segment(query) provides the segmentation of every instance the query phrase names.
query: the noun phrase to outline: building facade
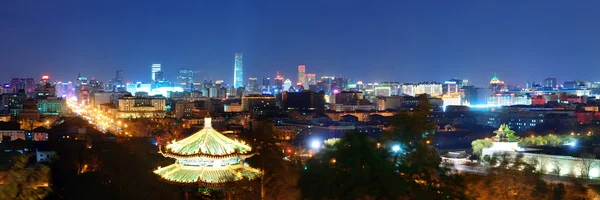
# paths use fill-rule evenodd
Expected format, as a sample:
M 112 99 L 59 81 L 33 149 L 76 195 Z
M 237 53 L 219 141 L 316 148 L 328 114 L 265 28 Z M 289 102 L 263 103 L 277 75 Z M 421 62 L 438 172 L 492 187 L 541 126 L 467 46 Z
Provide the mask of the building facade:
M 233 85 L 235 88 L 242 87 L 244 86 L 243 81 L 243 57 L 242 53 L 237 53 L 235 54 L 234 63 L 234 79 L 233 81 L 234 85 Z

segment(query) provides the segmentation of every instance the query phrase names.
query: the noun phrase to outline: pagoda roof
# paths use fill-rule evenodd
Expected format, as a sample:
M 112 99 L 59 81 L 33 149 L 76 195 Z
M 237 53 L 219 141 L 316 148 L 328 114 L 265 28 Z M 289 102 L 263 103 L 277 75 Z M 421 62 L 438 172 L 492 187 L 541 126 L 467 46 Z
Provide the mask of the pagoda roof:
M 199 156 L 212 157 L 219 158 L 224 156 L 237 155 L 243 154 L 251 150 L 251 147 L 242 142 L 228 138 L 212 128 L 211 123 L 211 118 L 207 117 L 203 129 L 184 139 L 167 144 L 163 149 L 167 156 L 173 157 L 182 156 L 182 157 Z
M 252 180 L 261 176 L 261 171 L 241 164 L 217 168 L 209 167 L 187 166 L 177 163 L 157 169 L 153 172 L 165 180 L 181 184 L 196 184 L 206 186 L 216 186 L 227 183 L 243 180 Z

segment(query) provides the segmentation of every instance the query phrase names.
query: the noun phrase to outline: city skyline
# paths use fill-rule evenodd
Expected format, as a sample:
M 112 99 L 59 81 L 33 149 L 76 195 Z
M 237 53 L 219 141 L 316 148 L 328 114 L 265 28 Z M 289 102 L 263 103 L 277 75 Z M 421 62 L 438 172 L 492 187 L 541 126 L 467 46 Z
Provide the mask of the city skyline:
M 337 2 L 289 3 L 274 2 L 271 9 L 243 1 L 232 7 L 227 3 L 213 2 L 192 2 L 161 7 L 160 1 L 148 1 L 144 4 L 107 2 L 78 2 L 78 9 L 71 9 L 68 2 L 43 2 L 33 5 L 22 2 L 10 2 L 0 8 L 4 19 L 0 25 L 7 28 L 0 35 L 4 47 L 0 52 L 0 66 L 16 69 L 11 75 L 0 75 L 0 79 L 6 81 L 14 77 L 24 77 L 32 72 L 53 77 L 57 80 L 73 80 L 79 71 L 91 79 L 108 80 L 117 69 L 122 69 L 129 81 L 147 81 L 149 65 L 154 62 L 161 63 L 166 78 L 174 81 L 178 69 L 185 68 L 197 71 L 196 79 L 207 77 L 220 80 L 231 80 L 232 54 L 244 51 L 245 79 L 249 77 L 273 77 L 277 70 L 285 77 L 294 79 L 297 64 L 306 64 L 318 78 L 322 75 L 350 77 L 357 80 L 410 82 L 444 80 L 454 77 L 468 79 L 475 85 L 484 85 L 494 73 L 508 83 L 523 84 L 527 79 L 540 81 L 547 77 L 555 77 L 560 82 L 578 79 L 593 81 L 600 72 L 600 61 L 595 60 L 595 52 L 600 51 L 596 38 L 599 27 L 584 25 L 600 17 L 593 9 L 600 3 L 579 4 L 557 3 L 522 4 L 517 7 L 510 2 L 496 3 L 475 2 L 461 3 L 442 2 L 434 6 L 413 2 L 390 2 L 364 5 L 352 2 L 341 5 Z M 326 16 L 319 14 L 330 9 L 335 14 Z M 587 71 L 564 70 L 576 67 Z M 558 17 L 557 13 L 575 13 Z

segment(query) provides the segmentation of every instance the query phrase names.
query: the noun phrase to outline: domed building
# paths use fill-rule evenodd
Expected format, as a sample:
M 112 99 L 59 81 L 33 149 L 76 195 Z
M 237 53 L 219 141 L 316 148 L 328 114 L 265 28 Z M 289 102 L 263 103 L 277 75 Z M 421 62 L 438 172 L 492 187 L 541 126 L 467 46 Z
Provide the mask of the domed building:
M 497 76 L 495 74 L 494 76 L 490 81 L 490 90 L 491 94 L 497 94 L 508 91 L 508 89 L 504 82 L 504 81 L 499 80 Z

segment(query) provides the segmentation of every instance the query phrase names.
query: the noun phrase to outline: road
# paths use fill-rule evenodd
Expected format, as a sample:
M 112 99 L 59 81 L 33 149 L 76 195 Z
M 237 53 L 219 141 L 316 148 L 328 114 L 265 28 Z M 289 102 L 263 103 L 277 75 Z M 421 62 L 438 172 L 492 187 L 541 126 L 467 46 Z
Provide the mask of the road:
M 99 110 L 93 108 L 88 105 L 80 104 L 74 99 L 67 99 L 67 107 L 74 113 L 86 120 L 98 130 L 105 133 L 110 132 L 118 136 L 122 136 L 131 137 L 131 136 L 126 130 L 128 127 L 128 125 L 120 120 L 107 115 L 111 113 L 104 113 L 103 111 Z

